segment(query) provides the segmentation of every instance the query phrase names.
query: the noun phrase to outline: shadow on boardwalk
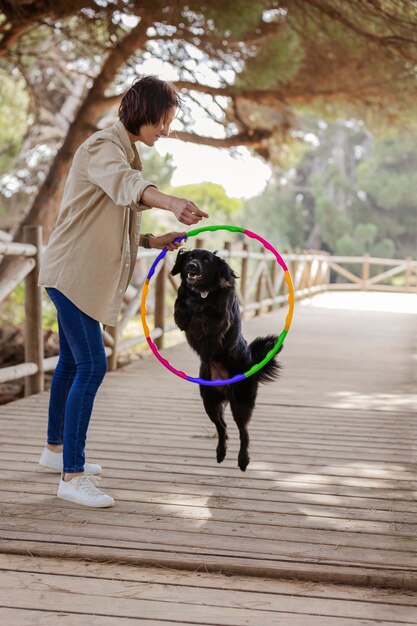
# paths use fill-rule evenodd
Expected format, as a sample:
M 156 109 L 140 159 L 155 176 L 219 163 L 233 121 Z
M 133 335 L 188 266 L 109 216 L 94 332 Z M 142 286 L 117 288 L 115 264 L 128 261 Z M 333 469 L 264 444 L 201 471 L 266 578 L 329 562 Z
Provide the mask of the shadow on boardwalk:
M 282 356 L 283 372 L 280 382 L 261 387 L 251 427 L 251 464 L 244 475 L 237 468 L 238 435 L 228 411 L 230 445 L 226 462 L 216 466 L 214 430 L 203 410 L 197 386 L 170 375 L 152 356 L 107 377 L 97 399 L 89 440 L 89 458 L 104 465 L 103 487 L 117 499 L 115 508 L 98 511 L 78 508 L 55 498 L 57 476 L 38 470 L 37 460 L 44 441 L 48 400 L 46 393 L 0 407 L 2 435 L 0 460 L 3 480 L 0 487 L 2 603 L 8 623 L 53 623 L 59 606 L 62 623 L 119 624 L 126 620 L 151 624 L 318 624 L 322 625 L 373 624 L 415 623 L 417 576 L 416 374 L 417 368 L 417 296 L 389 296 L 403 312 L 387 311 L 381 294 L 327 294 L 298 307 Z M 284 312 L 274 313 L 247 322 L 246 338 L 282 329 Z M 196 359 L 184 344 L 166 352 L 173 365 L 191 374 L 198 372 Z M 403 588 L 403 593 L 384 591 L 375 587 Z M 40 621 L 28 621 L 35 606 Z M 44 590 L 52 591 L 47 601 Z

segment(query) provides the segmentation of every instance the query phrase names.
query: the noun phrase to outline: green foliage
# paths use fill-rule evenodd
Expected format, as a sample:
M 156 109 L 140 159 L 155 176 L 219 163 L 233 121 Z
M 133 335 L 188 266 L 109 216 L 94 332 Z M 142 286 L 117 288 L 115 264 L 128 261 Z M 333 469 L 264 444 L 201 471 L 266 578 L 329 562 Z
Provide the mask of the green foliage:
M 173 195 L 193 201 L 200 208 L 208 213 L 210 217 L 204 223 L 205 225 L 226 223 L 224 224 L 233 224 L 237 210 L 242 206 L 242 201 L 238 199 L 229 197 L 222 186 L 211 182 L 202 182 L 204 183 L 186 185 L 172 188 L 170 191 Z
M 23 81 L 17 76 L 0 69 L 0 175 L 10 171 L 19 152 L 29 124 L 31 120 L 29 113 L 29 98 L 24 86 Z
M 160 155 L 157 151 L 144 147 L 141 143 L 140 154 L 143 166 L 143 171 L 142 171 L 144 179 L 151 181 L 162 191 L 170 186 L 172 176 L 176 168 L 173 164 L 173 156 L 169 153 L 164 156 Z
M 284 83 L 292 79 L 297 73 L 304 58 L 305 53 L 303 48 L 300 44 L 300 39 L 298 34 L 288 29 L 283 28 L 279 36 L 272 37 L 263 44 L 257 54 L 249 58 L 246 62 L 244 70 L 239 75 L 236 81 L 236 86 L 241 87 L 265 89 Z
M 58 329 L 57 314 L 56 309 L 54 305 L 49 297 L 43 289 L 42 296 L 42 326 L 44 330 L 51 330 L 56 333 L 58 333 Z
M 228 197 L 224 189 L 221 185 L 208 182 L 174 187 L 169 186 L 175 168 L 172 163 L 172 156 L 168 154 L 163 157 L 153 150 L 141 149 L 141 156 L 143 163 L 143 174 L 145 179 L 154 182 L 160 190 L 166 193 L 193 201 L 203 210 L 209 214 L 210 218 L 204 221 L 204 225 L 217 224 L 234 224 L 235 215 L 242 204 L 241 200 Z M 142 217 L 142 232 L 152 232 L 156 234 L 161 234 L 169 230 L 183 230 L 183 228 L 173 216 L 167 212 L 153 209 L 149 211 L 144 211 Z
M 412 130 L 407 135 L 399 134 L 395 138 L 381 139 L 375 143 L 374 154 L 357 168 L 358 185 L 371 196 L 378 205 L 386 211 L 397 211 L 406 206 L 417 206 L 415 191 L 417 187 L 417 151 L 416 146 L 417 132 Z
M 157 185 L 158 189 L 163 192 L 167 192 L 170 186 L 172 176 L 175 170 L 173 163 L 173 158 L 171 154 L 161 155 L 155 150 L 146 147 L 141 144 L 140 151 L 140 156 L 143 166 L 142 172 L 144 179 L 152 182 Z M 142 212 L 142 224 L 141 228 L 142 232 L 151 232 L 157 235 L 162 234 L 170 230 L 178 230 L 178 223 L 171 215 L 166 212 L 153 209 Z
M 263 13 L 270 3 L 266 0 L 235 0 L 233 3 L 216 1 L 207 3 L 204 9 L 204 16 L 208 23 L 211 22 L 215 31 L 226 35 L 229 33 L 237 37 L 242 36 L 246 33 L 256 28 L 262 18 Z
M 3 304 L 2 311 L 2 319 L 5 324 L 9 324 L 16 327 L 22 327 L 25 320 L 25 286 L 23 280 L 15 288 Z M 56 333 L 58 332 L 58 327 L 56 315 L 56 309 L 45 291 L 42 288 L 42 328 L 45 330 L 51 330 Z
M 320 192 L 316 192 L 315 197 L 315 216 L 316 222 L 320 224 L 323 239 L 333 247 L 334 243 L 335 242 L 344 235 L 351 230 L 351 224 L 349 218 L 341 211 L 337 207 L 332 199 Z
M 238 210 L 243 205 L 242 200 L 228 197 L 223 187 L 217 184 L 206 182 L 202 183 L 173 187 L 161 190 L 172 195 L 193 201 L 200 208 L 208 213 L 210 217 L 204 220 L 204 226 L 216 224 L 236 224 Z M 192 229 L 182 225 L 175 219 L 173 215 L 165 211 L 153 210 L 144 212 L 142 220 L 142 232 L 151 232 L 158 234 L 172 230 L 179 231 L 188 230 Z M 220 232 L 210 234 L 210 247 L 223 246 L 224 234 Z
M 335 250 L 337 254 L 344 256 L 360 256 L 367 252 L 375 257 L 392 258 L 395 250 L 394 242 L 390 239 L 386 238 L 379 239 L 378 232 L 378 227 L 374 224 L 358 224 L 354 229 L 352 235 L 346 234 L 341 237 L 336 241 Z
M 22 282 L 17 285 L 3 305 L 2 310 L 2 317 L 5 323 L 9 323 L 14 326 L 20 326 L 24 323 L 25 315 L 25 309 L 24 305 L 25 301 L 25 290 L 24 283 Z
M 357 176 L 357 185 L 366 195 L 366 202 L 368 206 L 368 220 L 370 213 L 378 226 L 379 233 L 392 240 L 397 256 L 404 257 L 410 255 L 415 257 L 417 245 L 417 198 L 415 190 L 417 189 L 417 128 L 410 128 L 407 134 L 401 133 L 384 138 L 378 138 L 374 143 L 372 151 L 368 158 L 358 165 L 356 172 Z
M 281 249 L 292 249 L 304 247 L 310 228 L 308 212 L 304 206 L 294 198 L 293 193 L 276 183 L 267 187 L 262 194 L 257 197 L 247 200 L 239 213 L 239 221 L 242 225 L 269 240 Z
M 417 129 L 410 128 L 407 135 L 391 130 L 387 137 L 373 138 L 363 124 L 357 121 L 343 120 L 327 123 L 309 118 L 304 121 L 304 132 L 314 133 L 316 140 L 303 152 L 298 151 L 299 162 L 295 168 L 280 174 L 286 181 L 285 186 L 278 180 L 267 188 L 261 196 L 246 203 L 244 213 L 247 226 L 262 234 L 270 235 L 277 244 L 292 247 L 320 247 L 340 255 L 361 255 L 366 252 L 374 256 L 403 258 L 416 255 L 417 239 Z

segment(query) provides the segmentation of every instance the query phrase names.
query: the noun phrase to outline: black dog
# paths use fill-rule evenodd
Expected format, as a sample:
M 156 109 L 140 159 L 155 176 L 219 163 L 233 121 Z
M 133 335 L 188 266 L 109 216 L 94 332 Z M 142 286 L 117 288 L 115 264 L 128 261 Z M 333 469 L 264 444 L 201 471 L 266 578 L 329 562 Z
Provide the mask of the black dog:
M 276 343 L 278 337 L 271 335 L 255 339 L 249 346 L 241 333 L 241 322 L 239 305 L 235 289 L 235 279 L 237 275 L 226 262 L 214 253 L 201 249 L 189 251 L 179 251 L 171 275 L 181 274 L 181 282 L 175 304 L 174 319 L 179 328 L 185 332 L 188 343 L 201 358 L 200 377 L 211 380 L 228 378 L 244 372 L 263 359 Z M 224 409 L 228 401 L 240 435 L 240 449 L 237 463 L 243 472 L 249 463 L 248 447 L 249 443 L 248 426 L 255 404 L 259 382 L 271 381 L 277 378 L 279 366 L 274 356 L 260 371 L 244 380 L 224 386 L 212 386 L 200 385 L 200 392 L 206 412 L 215 425 L 218 433 L 217 462 L 222 462 L 226 456 L 227 440 L 227 430 L 224 418 Z

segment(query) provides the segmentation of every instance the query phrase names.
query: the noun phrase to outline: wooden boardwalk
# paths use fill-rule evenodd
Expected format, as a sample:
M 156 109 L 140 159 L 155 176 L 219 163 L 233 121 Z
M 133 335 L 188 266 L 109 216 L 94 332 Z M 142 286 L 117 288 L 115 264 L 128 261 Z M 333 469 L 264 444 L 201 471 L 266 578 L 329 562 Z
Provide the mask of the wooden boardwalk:
M 213 427 L 202 409 L 197 386 L 170 375 L 152 356 L 108 376 L 97 398 L 89 439 L 89 459 L 104 465 L 102 487 L 117 499 L 114 509 L 88 510 L 56 499 L 57 476 L 38 469 L 37 463 L 44 439 L 49 394 L 44 393 L 1 407 L 0 481 L 0 618 L 4 624 L 144 624 L 162 626 L 170 624 L 332 626 L 417 624 L 417 315 L 417 296 L 389 296 L 397 303 L 408 302 L 410 313 L 366 310 L 368 301 L 378 302 L 380 294 L 326 294 L 296 309 L 294 323 L 282 354 L 283 372 L 280 382 L 261 387 L 251 427 L 251 464 L 244 475 L 237 467 L 238 435 L 228 412 L 230 443 L 226 462 L 216 465 Z M 282 328 L 283 312 L 274 312 L 245 323 L 247 339 Z M 183 344 L 165 352 L 174 365 L 192 374 L 197 373 L 196 359 Z

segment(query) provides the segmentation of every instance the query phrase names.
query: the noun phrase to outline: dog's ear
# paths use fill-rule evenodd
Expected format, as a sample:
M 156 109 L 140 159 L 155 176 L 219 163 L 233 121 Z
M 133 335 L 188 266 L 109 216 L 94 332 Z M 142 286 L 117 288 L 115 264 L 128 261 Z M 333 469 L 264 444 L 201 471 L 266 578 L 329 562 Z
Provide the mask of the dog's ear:
M 175 275 L 179 274 L 182 270 L 190 252 L 182 249 L 178 253 L 173 267 L 171 271 L 171 275 Z
M 234 285 L 235 279 L 239 277 L 237 273 L 220 257 L 216 257 L 218 260 L 219 271 L 220 277 L 219 286 L 222 288 L 229 288 Z

